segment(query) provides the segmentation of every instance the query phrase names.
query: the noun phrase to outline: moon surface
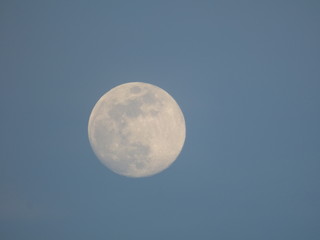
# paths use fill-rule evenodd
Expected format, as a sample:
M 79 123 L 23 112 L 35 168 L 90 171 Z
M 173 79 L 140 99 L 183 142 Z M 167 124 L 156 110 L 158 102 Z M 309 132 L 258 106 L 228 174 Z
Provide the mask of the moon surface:
M 94 152 L 101 162 L 115 173 L 129 177 L 144 177 L 153 175 L 158 173 L 169 167 L 176 159 L 180 153 L 184 144 L 186 133 L 186 128 L 183 114 L 179 106 L 173 98 L 164 90 L 154 85 L 140 82 L 132 82 L 117 86 L 109 91 L 101 97 L 95 105 L 89 118 L 88 129 L 89 140 Z

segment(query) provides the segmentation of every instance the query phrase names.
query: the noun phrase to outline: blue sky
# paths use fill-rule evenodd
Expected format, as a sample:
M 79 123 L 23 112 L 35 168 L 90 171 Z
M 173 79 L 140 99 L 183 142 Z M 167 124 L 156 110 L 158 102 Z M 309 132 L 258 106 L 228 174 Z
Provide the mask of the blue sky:
M 8 240 L 23 239 L 218 239 L 282 239 L 320 239 L 320 93 L 320 28 L 320 3 L 316 1 L 103 1 L 5 1 L 0 2 L 0 108 L 1 112 L 0 165 L 0 238 Z M 102 165 L 91 150 L 87 134 L 87 125 L 90 113 L 95 103 L 104 93 L 117 85 L 133 81 L 147 82 L 163 88 L 175 98 L 184 113 L 187 129 L 187 138 L 182 152 L 174 164 L 164 172 L 149 178 L 134 179 L 116 175 Z

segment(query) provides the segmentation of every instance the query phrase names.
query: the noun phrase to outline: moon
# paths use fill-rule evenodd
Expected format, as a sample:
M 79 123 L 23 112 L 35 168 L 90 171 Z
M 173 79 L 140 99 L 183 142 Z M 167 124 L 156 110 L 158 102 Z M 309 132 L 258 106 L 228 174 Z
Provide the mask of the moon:
M 129 177 L 145 177 L 154 175 L 166 169 L 176 160 L 182 149 L 185 141 L 186 133 L 185 119 L 179 106 L 175 100 L 164 90 L 154 85 L 141 82 L 130 82 L 118 86 L 112 89 L 103 95 L 94 106 L 89 119 L 88 128 L 89 141 L 94 152 L 100 161 L 111 170 L 115 173 Z

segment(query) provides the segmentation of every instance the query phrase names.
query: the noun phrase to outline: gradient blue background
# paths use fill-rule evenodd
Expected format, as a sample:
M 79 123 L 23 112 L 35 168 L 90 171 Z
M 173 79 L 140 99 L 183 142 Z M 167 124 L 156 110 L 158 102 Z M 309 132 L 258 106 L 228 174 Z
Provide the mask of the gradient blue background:
M 320 239 L 320 4 L 317 0 L 283 1 L 146 1 L 25 1 L 1 0 L 0 5 L 0 110 L 1 116 L 0 133 L 0 238 L 4 240 L 29 239 L 35 240 L 140 239 L 206 239 L 283 240 Z M 180 105 L 185 115 L 187 127 L 187 137 L 183 151 L 174 164 L 164 172 L 149 178 L 134 179 L 116 175 L 101 164 L 91 150 L 87 135 L 88 118 L 95 103 L 105 92 L 117 85 L 132 81 L 140 81 L 154 84 L 168 91 Z

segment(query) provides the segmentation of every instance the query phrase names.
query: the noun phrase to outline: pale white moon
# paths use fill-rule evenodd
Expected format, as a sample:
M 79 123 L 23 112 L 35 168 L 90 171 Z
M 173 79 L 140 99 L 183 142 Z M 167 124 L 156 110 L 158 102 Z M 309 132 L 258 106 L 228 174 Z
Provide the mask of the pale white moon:
M 101 162 L 114 172 L 129 177 L 141 177 L 150 176 L 159 173 L 171 165 L 175 160 L 181 151 L 185 141 L 186 131 L 184 116 L 180 108 L 176 102 L 167 92 L 160 88 L 150 84 L 139 82 L 132 82 L 117 86 L 109 91 L 101 97 L 95 105 L 92 111 L 89 119 L 88 130 L 89 140 L 93 150 Z

